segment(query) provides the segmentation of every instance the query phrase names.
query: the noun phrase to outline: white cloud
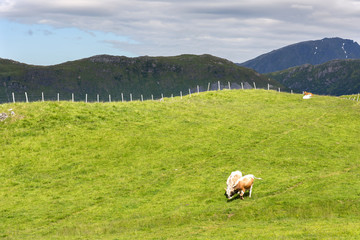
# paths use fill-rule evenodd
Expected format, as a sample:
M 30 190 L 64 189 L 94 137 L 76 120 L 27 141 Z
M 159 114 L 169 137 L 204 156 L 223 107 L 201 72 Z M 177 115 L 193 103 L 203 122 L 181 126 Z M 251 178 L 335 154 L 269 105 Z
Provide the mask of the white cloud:
M 214 0 L 101 0 L 6 0 L 0 3 L 0 18 L 28 24 L 46 24 L 58 28 L 76 28 L 89 32 L 99 31 L 116 35 L 127 40 L 116 39 L 111 36 L 102 42 L 116 48 L 121 48 L 135 55 L 176 55 L 184 53 L 192 53 L 196 54 L 207 53 L 226 58 L 236 62 L 242 62 L 266 52 L 293 43 L 306 40 L 337 36 L 352 39 L 356 41 L 360 39 L 360 34 L 357 30 L 357 24 L 360 20 L 359 12 L 360 8 L 359 1 L 349 0 L 322 0 L 318 1 L 308 0 L 299 1 L 289 0 L 256 0 L 248 1 Z

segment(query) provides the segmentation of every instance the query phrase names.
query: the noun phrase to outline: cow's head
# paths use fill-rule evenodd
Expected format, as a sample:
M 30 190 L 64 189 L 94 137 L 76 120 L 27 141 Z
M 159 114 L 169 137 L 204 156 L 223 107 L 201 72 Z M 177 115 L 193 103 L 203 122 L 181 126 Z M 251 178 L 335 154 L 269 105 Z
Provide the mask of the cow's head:
M 225 188 L 225 192 L 224 195 L 229 199 L 230 199 L 238 192 L 233 188 Z

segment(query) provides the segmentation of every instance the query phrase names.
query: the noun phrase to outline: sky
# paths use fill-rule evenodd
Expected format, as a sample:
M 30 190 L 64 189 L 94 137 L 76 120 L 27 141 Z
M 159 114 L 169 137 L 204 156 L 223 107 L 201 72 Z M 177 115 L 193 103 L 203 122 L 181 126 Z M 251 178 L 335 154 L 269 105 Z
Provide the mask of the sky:
M 276 49 L 299 42 L 311 40 L 318 40 L 328 37 L 339 37 L 359 42 L 360 38 L 359 24 L 360 20 L 360 0 L 257 0 L 90 0 L 0 0 L 0 57 L 34 65 L 52 65 L 101 54 L 132 57 L 143 56 L 173 56 L 183 54 L 208 54 L 227 59 L 236 63 L 240 63 Z

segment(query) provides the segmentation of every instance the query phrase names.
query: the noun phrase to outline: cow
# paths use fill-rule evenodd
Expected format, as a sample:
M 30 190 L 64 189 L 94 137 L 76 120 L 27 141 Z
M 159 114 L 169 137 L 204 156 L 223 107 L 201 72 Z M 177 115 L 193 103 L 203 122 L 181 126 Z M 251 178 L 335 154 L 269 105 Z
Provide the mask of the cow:
M 241 178 L 242 177 L 242 173 L 241 172 L 237 170 L 237 171 L 232 172 L 228 178 L 226 184 L 227 182 L 227 188 L 225 188 L 225 195 L 228 199 L 229 194 L 233 191 L 233 187 L 237 180 Z
M 262 178 L 258 178 L 251 174 L 247 175 L 246 175 L 237 180 L 235 184 L 232 186 L 233 190 L 227 195 L 228 199 L 230 199 L 237 193 L 239 193 L 240 197 L 243 201 L 244 198 L 244 195 L 246 190 L 249 190 L 249 198 L 251 198 L 252 189 L 254 181 L 254 179 L 260 179 Z
M 303 99 L 309 99 L 314 95 L 310 92 L 306 92 L 305 90 L 304 94 Z

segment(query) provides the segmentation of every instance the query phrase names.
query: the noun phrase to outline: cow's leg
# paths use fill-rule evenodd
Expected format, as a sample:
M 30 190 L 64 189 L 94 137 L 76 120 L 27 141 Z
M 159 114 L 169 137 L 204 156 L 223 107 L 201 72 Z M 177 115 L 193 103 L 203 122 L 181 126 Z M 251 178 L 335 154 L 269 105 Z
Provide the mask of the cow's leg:
M 252 184 L 249 191 L 249 198 L 251 198 L 252 188 L 253 188 L 253 184 Z
M 239 194 L 241 199 L 243 200 L 244 199 L 243 195 L 244 197 L 245 189 L 241 189 L 240 194 Z

